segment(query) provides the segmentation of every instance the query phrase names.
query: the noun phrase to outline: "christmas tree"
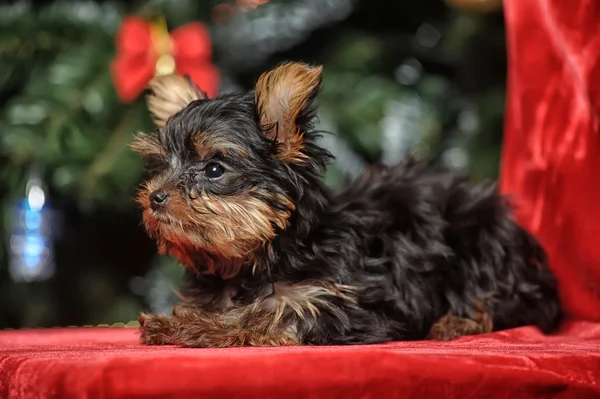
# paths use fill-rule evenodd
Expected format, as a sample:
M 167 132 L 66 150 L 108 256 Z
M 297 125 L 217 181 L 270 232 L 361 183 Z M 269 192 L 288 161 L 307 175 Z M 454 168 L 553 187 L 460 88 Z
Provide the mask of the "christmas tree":
M 342 178 L 355 176 L 365 164 L 380 161 L 392 164 L 410 150 L 433 162 L 467 169 L 475 180 L 497 176 L 505 91 L 505 48 L 503 20 L 498 1 L 448 0 L 447 4 L 440 1 L 279 0 L 106 2 L 102 1 L 16 2 L 1 6 L 0 65 L 0 189 L 3 220 L 0 250 L 0 328 L 124 322 L 135 319 L 139 309 L 166 310 L 173 299 L 171 290 L 181 272 L 172 259 L 156 258 L 154 246 L 139 225 L 139 213 L 132 199 L 144 174 L 141 160 L 127 148 L 134 132 L 153 129 L 141 95 L 125 104 L 116 93 L 109 65 L 116 55 L 115 36 L 125 16 L 134 14 L 147 19 L 163 16 L 171 30 L 197 20 L 207 25 L 212 40 L 214 64 L 220 69 L 221 92 L 251 89 L 260 73 L 287 59 L 324 64 L 324 90 L 320 98 L 319 128 L 335 134 L 325 135 L 322 142 L 338 159 L 327 171 L 327 184 L 336 185 Z M 39 236 L 53 258 L 51 270 L 18 279 L 13 266 L 26 264 L 15 249 L 33 237 L 23 233 L 18 216 L 27 197 L 26 215 L 43 215 L 48 225 Z M 43 199 L 39 213 L 32 213 L 32 198 Z

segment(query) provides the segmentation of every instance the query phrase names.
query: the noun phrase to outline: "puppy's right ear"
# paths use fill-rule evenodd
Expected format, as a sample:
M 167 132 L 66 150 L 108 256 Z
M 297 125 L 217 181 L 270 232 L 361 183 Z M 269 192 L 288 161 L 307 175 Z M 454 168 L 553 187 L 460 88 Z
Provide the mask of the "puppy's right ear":
M 157 76 L 151 80 L 148 87 L 150 92 L 147 97 L 147 105 L 153 120 L 156 125 L 161 128 L 165 126 L 169 118 L 176 114 L 182 110 L 193 101 L 201 99 L 206 99 L 207 95 L 203 92 L 188 78 L 173 74 L 171 75 Z

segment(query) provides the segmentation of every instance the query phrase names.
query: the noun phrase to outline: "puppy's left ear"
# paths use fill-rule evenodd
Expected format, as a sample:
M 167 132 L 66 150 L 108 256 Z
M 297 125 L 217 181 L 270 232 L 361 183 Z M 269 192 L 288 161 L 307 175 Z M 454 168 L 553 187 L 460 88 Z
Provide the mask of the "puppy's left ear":
M 135 135 L 132 141 L 129 146 L 135 152 L 142 156 L 143 158 L 150 159 L 160 158 L 164 156 L 164 152 L 162 147 L 157 136 L 147 134 L 140 132 Z
M 262 128 L 267 136 L 279 142 L 281 151 L 277 156 L 287 161 L 299 161 L 307 157 L 302 153 L 303 137 L 309 124 L 314 117 L 316 112 L 314 101 L 322 86 L 322 66 L 311 66 L 301 63 L 287 63 L 261 75 L 256 85 L 255 94 L 255 99 Z
M 207 95 L 198 88 L 189 78 L 176 75 L 166 75 L 153 78 L 150 82 L 148 88 L 150 92 L 146 99 L 148 108 L 156 125 L 162 128 L 167 124 L 168 119 L 182 110 L 193 101 L 201 99 L 206 99 Z

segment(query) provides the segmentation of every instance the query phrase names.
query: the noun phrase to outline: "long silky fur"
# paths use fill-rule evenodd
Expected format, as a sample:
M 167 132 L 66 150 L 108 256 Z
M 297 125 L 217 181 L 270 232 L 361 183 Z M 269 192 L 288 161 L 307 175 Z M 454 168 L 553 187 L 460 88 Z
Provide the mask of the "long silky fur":
M 181 178 L 182 191 L 201 185 L 203 192 L 223 200 L 255 190 L 276 215 L 288 215 L 286 224 L 272 224 L 272 231 L 243 257 L 235 275 L 220 276 L 217 270 L 207 274 L 202 260 L 210 256 L 212 269 L 218 268 L 220 250 L 208 248 L 189 250 L 193 265 L 189 268 L 182 292 L 185 302 L 211 312 L 256 304 L 273 292 L 272 286 L 285 286 L 311 281 L 330 287 L 354 287 L 343 295 L 326 295 L 312 301 L 302 319 L 295 319 L 294 342 L 317 345 L 378 343 L 393 340 L 424 339 L 435 322 L 448 314 L 472 319 L 481 308 L 492 319 L 495 330 L 531 324 L 549 333 L 558 326 L 562 315 L 554 277 L 548 266 L 544 250 L 533 236 L 514 221 L 510 204 L 491 182 L 471 184 L 466 176 L 451 169 L 431 170 L 411 155 L 395 166 L 374 165 L 356 180 L 335 191 L 329 190 L 323 183 L 323 171 L 333 156 L 315 142 L 318 136 L 312 125 L 317 88 L 294 123 L 302 136 L 302 146 L 294 146 L 295 156 L 281 157 L 277 141 L 265 133 L 254 92 L 243 94 L 224 94 L 213 100 L 195 100 L 173 117 L 159 133 L 159 141 L 167 156 L 164 167 L 173 176 L 188 176 L 195 171 L 197 143 L 201 140 L 234 149 L 225 161 L 231 173 L 225 184 L 209 184 Z

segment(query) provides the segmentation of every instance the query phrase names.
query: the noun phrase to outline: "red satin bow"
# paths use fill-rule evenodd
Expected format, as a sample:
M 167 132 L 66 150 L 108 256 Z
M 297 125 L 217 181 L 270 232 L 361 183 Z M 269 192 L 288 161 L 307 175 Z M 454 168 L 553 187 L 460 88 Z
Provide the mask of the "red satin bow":
M 122 101 L 129 102 L 136 98 L 146 87 L 148 83 L 156 74 L 157 63 L 160 57 L 165 55 L 171 56 L 175 63 L 175 68 L 174 72 L 182 76 L 188 75 L 210 98 L 218 93 L 219 79 L 219 71 L 211 62 L 211 43 L 208 31 L 204 25 L 197 22 L 187 24 L 176 29 L 169 34 L 165 32 L 163 37 L 159 41 L 153 31 L 153 26 L 145 20 L 135 16 L 130 16 L 125 18 L 117 34 L 117 54 L 111 65 L 111 71 L 115 87 L 118 95 Z

